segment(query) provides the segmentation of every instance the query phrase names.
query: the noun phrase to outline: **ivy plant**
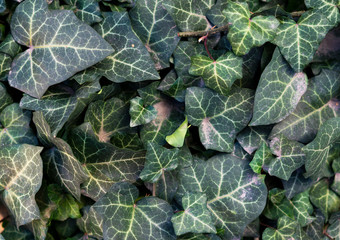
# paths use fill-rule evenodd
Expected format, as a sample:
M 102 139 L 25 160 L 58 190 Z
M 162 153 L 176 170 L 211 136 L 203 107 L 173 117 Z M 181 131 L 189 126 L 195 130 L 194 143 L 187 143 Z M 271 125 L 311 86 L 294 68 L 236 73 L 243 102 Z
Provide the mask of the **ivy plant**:
M 0 0 L 0 240 L 77 240 L 82 239 L 103 240 L 232 240 L 240 239 L 288 240 L 340 240 L 340 16 L 340 0 L 40 0 Z

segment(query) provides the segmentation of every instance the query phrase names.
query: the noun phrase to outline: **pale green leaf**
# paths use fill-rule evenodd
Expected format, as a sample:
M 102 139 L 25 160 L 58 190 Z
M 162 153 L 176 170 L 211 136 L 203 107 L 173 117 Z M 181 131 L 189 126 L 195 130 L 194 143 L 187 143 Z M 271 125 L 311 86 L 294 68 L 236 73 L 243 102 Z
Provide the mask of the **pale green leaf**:
M 146 124 L 152 121 L 153 120 L 157 117 L 157 110 L 152 106 L 144 107 L 144 102 L 142 98 L 140 97 L 136 97 L 130 100 L 130 106 L 129 113 L 131 118 L 130 123 L 130 127 L 133 127 Z
M 295 232 L 296 226 L 296 222 L 289 218 L 285 216 L 282 217 L 278 219 L 277 229 L 270 228 L 266 228 L 264 232 L 263 233 L 263 240 L 283 240 L 292 239 L 293 235 Z
M 268 165 L 272 160 L 274 158 L 268 145 L 264 142 L 256 152 L 252 160 L 249 164 L 252 169 L 255 173 L 261 173 L 262 167 L 267 168 Z
M 307 191 L 297 194 L 291 201 L 291 202 L 294 207 L 294 215 L 296 220 L 302 228 L 309 224 L 316 219 L 310 215 L 312 214 L 314 210 L 313 206 L 310 202 L 309 197 L 309 192 L 307 189 Z
M 166 138 L 167 143 L 174 147 L 182 147 L 184 143 L 185 138 L 188 128 L 188 121 L 187 117 L 186 117 L 184 122 L 175 130 L 175 132 L 170 135 L 169 134 Z
M 318 14 L 322 14 L 327 17 L 327 18 L 332 25 L 337 25 L 340 21 L 340 15 L 338 7 L 340 6 L 340 4 L 339 0 L 305 0 L 305 6 L 306 4 L 307 8 L 311 8 L 315 9 Z
M 34 97 L 41 97 L 49 86 L 56 84 L 65 80 L 77 72 L 82 70 L 98 62 L 113 52 L 111 46 L 98 35 L 91 27 L 77 19 L 77 18 L 71 11 L 61 10 L 52 11 L 48 10 L 47 2 L 43 0 L 29 0 L 21 3 L 16 9 L 11 20 L 11 32 L 15 40 L 22 45 L 29 47 L 25 52 L 19 54 L 14 61 L 8 79 L 10 85 Z

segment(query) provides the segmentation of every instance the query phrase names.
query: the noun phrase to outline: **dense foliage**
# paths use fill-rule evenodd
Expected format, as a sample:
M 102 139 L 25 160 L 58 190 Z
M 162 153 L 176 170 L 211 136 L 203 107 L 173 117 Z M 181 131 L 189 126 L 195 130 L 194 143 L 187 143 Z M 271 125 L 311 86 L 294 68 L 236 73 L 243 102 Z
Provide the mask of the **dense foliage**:
M 46 239 L 185 240 L 217 239 L 311 240 L 340 239 L 340 27 L 339 0 L 52 0 L 0 0 L 0 180 L 1 208 L 6 209 L 11 217 L 6 218 L 0 239 Z

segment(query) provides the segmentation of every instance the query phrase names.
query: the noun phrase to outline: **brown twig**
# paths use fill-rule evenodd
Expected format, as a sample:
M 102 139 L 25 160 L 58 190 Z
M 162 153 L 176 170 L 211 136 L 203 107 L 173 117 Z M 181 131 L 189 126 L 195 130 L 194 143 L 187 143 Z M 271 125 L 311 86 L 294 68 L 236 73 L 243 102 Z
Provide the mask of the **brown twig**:
M 156 196 L 156 183 L 153 183 L 152 196 Z
M 207 31 L 196 31 L 190 32 L 192 31 L 184 32 L 179 32 L 178 35 L 180 37 L 200 37 L 204 36 L 208 34 L 208 35 L 212 35 L 216 34 L 220 32 L 224 32 L 224 31 L 228 30 L 229 26 L 229 23 L 228 25 L 222 26 L 218 28 L 211 29 Z M 299 17 L 306 11 L 298 11 L 290 13 L 292 17 Z
M 273 229 L 275 229 L 275 228 L 264 223 L 260 222 L 260 225 Z
M 335 239 L 331 237 L 327 232 L 328 225 L 326 225 L 323 230 L 323 234 L 331 240 L 333 240 Z

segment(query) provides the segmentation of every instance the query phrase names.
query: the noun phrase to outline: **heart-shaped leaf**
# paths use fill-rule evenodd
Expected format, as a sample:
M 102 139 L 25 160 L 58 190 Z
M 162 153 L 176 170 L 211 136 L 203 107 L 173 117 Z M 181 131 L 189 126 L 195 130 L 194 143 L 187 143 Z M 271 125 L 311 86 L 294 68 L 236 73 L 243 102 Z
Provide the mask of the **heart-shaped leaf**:
M 133 127 L 146 124 L 150 122 L 156 118 L 157 117 L 157 113 L 156 109 L 152 106 L 144 107 L 144 102 L 142 98 L 140 97 L 136 97 L 130 100 L 130 108 L 129 113 L 131 117 L 130 123 L 130 127 Z
M 15 41 L 30 48 L 22 53 L 14 60 L 8 80 L 10 85 L 34 97 L 40 98 L 45 92 L 49 86 L 56 84 L 65 80 L 77 72 L 82 70 L 100 61 L 113 52 L 111 46 L 98 35 L 91 27 L 77 19 L 77 17 L 70 11 L 52 11 L 48 10 L 47 2 L 43 0 L 29 0 L 21 3 L 16 9 L 11 20 L 11 32 Z
M 87 235 L 91 237 L 94 237 L 98 239 L 102 239 L 103 237 L 103 229 L 102 231 L 103 221 L 102 216 L 97 212 L 95 211 L 93 207 L 92 207 L 87 206 L 82 209 L 83 212 L 83 216 L 81 218 L 77 219 L 77 224 L 81 231 L 83 231 Z
M 263 239 L 266 240 L 285 240 L 293 237 L 293 235 L 295 232 L 296 226 L 296 222 L 285 216 L 282 216 L 278 221 L 277 229 L 270 228 L 266 228 L 263 234 Z
M 271 130 L 271 127 L 264 126 L 260 126 L 258 127 L 248 127 L 246 128 L 241 132 L 237 135 L 237 140 L 245 151 L 250 154 L 251 154 L 256 150 L 263 144 L 261 143 L 265 143 L 268 136 Z

